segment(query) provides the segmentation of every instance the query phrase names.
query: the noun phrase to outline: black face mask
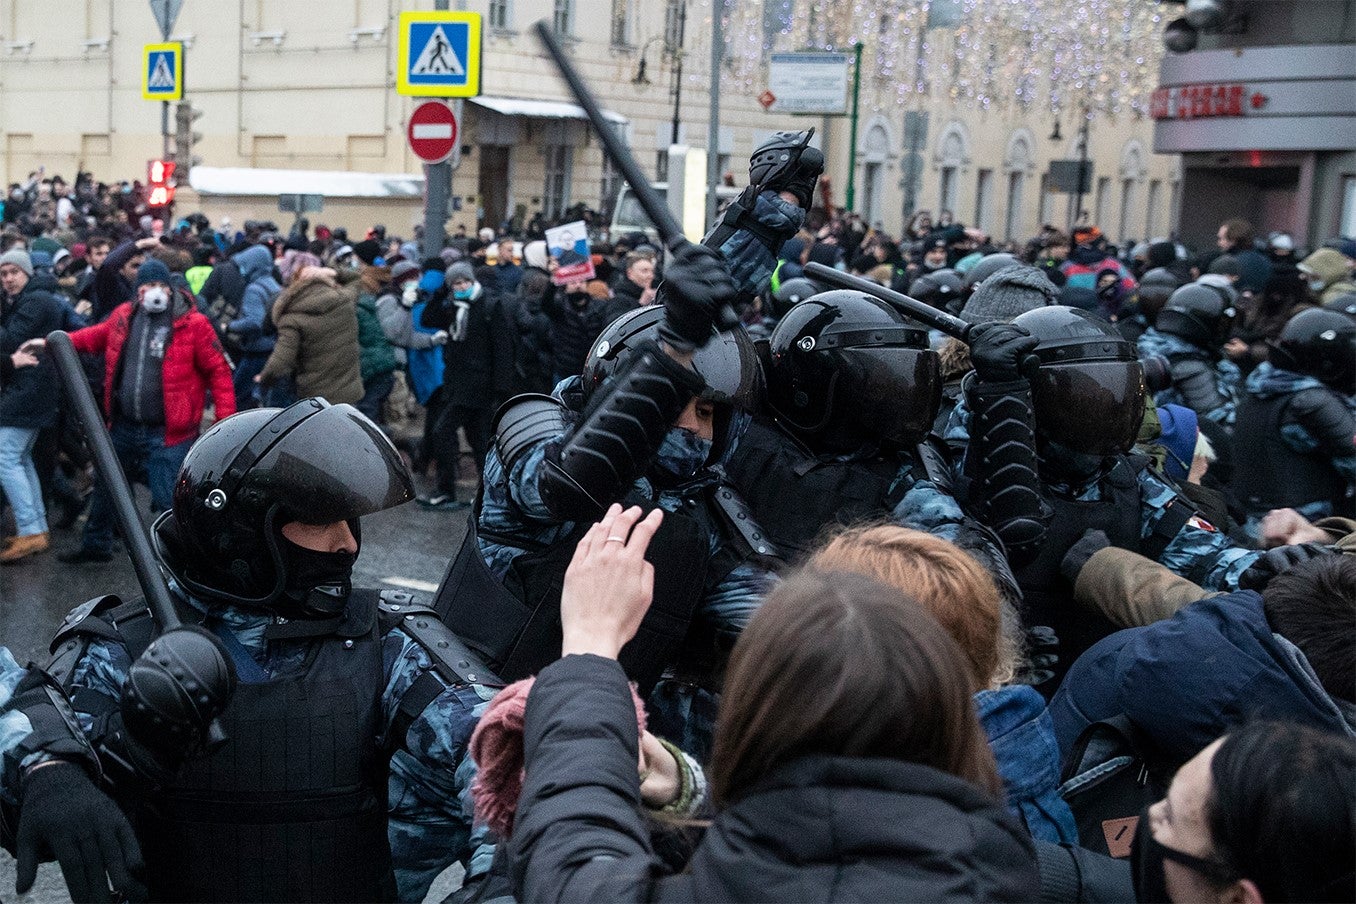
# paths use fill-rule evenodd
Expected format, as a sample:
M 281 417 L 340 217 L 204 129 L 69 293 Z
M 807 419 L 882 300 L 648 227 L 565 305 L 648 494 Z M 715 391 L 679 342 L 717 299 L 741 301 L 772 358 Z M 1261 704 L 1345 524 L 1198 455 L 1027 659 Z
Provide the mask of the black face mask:
M 279 614 L 294 618 L 332 618 L 343 612 L 352 589 L 351 576 L 357 553 L 341 552 L 320 552 L 301 547 L 283 538 L 280 543 L 286 565 L 287 578 L 284 591 L 278 605 Z
M 1164 861 L 1171 860 L 1196 872 L 1210 881 L 1222 886 L 1238 879 L 1223 864 L 1169 848 L 1156 841 L 1152 835 L 1149 816 L 1147 810 L 1141 813 L 1131 854 L 1132 878 L 1138 904 L 1168 904 L 1170 900 L 1166 886 Z

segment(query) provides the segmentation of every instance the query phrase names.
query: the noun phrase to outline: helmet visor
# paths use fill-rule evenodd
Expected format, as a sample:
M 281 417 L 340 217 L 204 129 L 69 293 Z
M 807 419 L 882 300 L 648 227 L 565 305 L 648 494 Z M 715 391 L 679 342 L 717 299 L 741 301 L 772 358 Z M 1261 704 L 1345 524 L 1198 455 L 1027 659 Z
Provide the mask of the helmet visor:
M 410 474 L 392 443 L 371 421 L 349 405 L 343 404 L 323 409 L 302 421 L 258 458 L 243 482 L 241 493 L 258 493 L 279 503 L 286 519 L 316 525 L 347 521 L 401 504 L 414 497 Z
M 920 442 L 931 429 L 940 404 L 942 385 L 940 359 L 937 353 L 926 349 L 895 347 L 850 348 L 841 353 L 839 365 L 840 376 L 834 401 L 841 415 L 845 407 L 852 409 L 852 418 L 866 434 L 889 442 L 910 445 Z
M 1057 365 L 1042 365 L 1032 384 L 1037 430 L 1046 439 L 1079 453 L 1094 455 L 1110 455 L 1122 453 L 1129 449 L 1138 434 L 1144 411 L 1145 389 L 1142 369 L 1138 361 L 1094 361 Z

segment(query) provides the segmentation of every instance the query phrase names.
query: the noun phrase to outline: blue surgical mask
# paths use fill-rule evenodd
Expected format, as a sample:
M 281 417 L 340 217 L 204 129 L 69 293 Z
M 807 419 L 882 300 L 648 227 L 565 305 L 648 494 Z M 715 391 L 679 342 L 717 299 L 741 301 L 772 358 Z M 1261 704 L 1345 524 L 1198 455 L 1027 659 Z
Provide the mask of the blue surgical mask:
M 654 465 L 660 476 L 669 478 L 676 481 L 688 480 L 696 475 L 706 463 L 713 449 L 713 442 L 685 428 L 671 427 L 667 433 L 659 448 Z

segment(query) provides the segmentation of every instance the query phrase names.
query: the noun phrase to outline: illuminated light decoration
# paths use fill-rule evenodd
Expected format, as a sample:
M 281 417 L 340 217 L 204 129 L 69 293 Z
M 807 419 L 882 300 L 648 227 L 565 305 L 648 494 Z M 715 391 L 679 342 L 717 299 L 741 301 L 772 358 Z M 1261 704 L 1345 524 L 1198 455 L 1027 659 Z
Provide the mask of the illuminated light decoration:
M 1101 115 L 1148 115 L 1163 49 L 1160 5 L 1139 0 L 842 0 L 838 2 L 792 0 L 789 17 L 770 22 L 763 4 L 693 0 L 690 14 L 705 19 L 706 28 L 692 29 L 687 52 L 700 56 L 710 52 L 700 36 L 708 32 L 713 10 L 724 9 L 727 47 L 723 85 L 753 99 L 767 87 L 767 60 L 771 53 L 812 49 L 845 50 L 860 40 L 868 51 L 863 57 L 863 102 L 873 90 L 878 105 L 891 101 L 913 108 L 943 100 L 978 110 L 1032 114 L 1044 109 L 1055 114 L 1084 106 Z M 706 73 L 694 72 L 684 80 L 693 92 L 706 89 Z M 929 28 L 929 10 L 935 5 L 949 13 L 936 18 L 956 24 Z

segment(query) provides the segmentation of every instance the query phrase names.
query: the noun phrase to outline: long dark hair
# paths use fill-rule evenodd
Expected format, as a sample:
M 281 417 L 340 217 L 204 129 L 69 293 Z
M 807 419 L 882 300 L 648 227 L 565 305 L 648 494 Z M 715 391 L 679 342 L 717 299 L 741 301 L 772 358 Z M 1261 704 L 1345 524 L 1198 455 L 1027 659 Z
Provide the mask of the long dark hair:
M 1259 722 L 1232 731 L 1216 751 L 1211 764 L 1213 795 L 1207 806 L 1208 823 L 1218 859 L 1235 874 L 1255 882 L 1265 902 L 1351 902 L 1356 871 L 1356 741 L 1302 725 Z
M 859 573 L 803 571 L 789 578 L 771 593 L 740 637 L 731 657 L 721 700 L 710 772 L 713 801 L 720 808 L 733 804 L 774 768 L 801 755 L 814 754 L 890 758 L 927 765 L 966 779 L 1000 800 L 1002 787 L 993 758 L 972 706 L 972 666 L 949 635 L 917 602 Z

